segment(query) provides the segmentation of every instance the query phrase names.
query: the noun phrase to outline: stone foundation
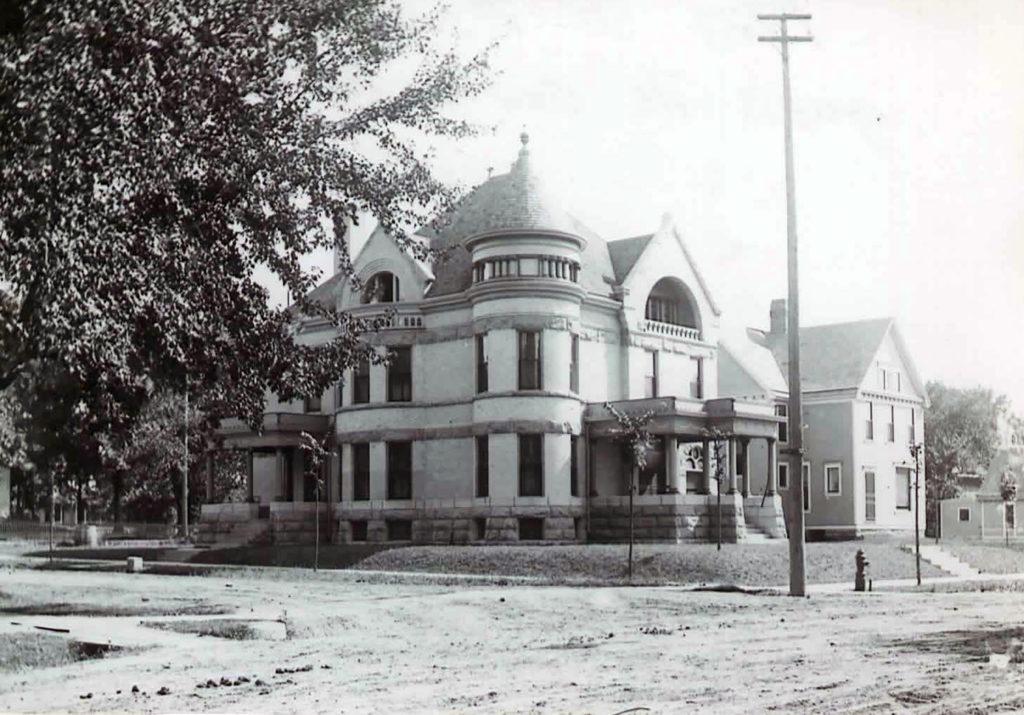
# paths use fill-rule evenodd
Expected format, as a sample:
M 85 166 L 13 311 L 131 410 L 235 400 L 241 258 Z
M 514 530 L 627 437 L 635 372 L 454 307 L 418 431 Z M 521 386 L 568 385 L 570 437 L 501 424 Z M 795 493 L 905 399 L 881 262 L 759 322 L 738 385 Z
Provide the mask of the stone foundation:
M 583 535 L 577 531 L 581 524 L 583 508 L 579 506 L 530 505 L 397 508 L 355 507 L 346 504 L 337 506 L 334 516 L 336 522 L 335 543 L 351 543 L 355 540 L 353 536 L 353 522 L 366 523 L 366 541 L 377 543 L 391 541 L 387 525 L 389 521 L 411 521 L 411 544 L 520 543 L 520 518 L 543 519 L 541 541 L 565 543 L 579 541 Z
M 582 498 L 569 505 L 543 504 L 540 499 L 508 504 L 487 503 L 483 500 L 467 500 L 460 502 L 349 502 L 320 504 L 321 543 L 349 544 L 358 542 L 451 545 L 479 543 L 507 544 L 530 543 L 627 542 L 629 537 L 629 497 L 592 497 L 589 514 L 589 538 L 586 530 L 587 510 Z M 634 537 L 637 542 L 658 543 L 715 542 L 718 538 L 719 509 L 716 495 L 638 495 L 635 500 Z M 255 504 L 250 507 L 253 514 L 224 514 L 228 519 L 207 518 L 205 510 L 203 527 L 216 542 L 248 535 L 250 541 L 277 544 L 312 544 L 315 536 L 315 503 L 276 502 L 269 505 L 269 518 L 257 521 Z M 785 538 L 780 497 L 769 498 L 762 508 L 760 498 L 744 500 L 739 494 L 721 496 L 721 539 L 728 544 L 745 541 L 749 524 L 752 533 L 774 538 Z
M 635 542 L 658 543 L 712 542 L 718 539 L 719 513 L 717 495 L 671 495 L 637 496 L 634 502 L 634 538 Z M 592 500 L 590 519 L 590 541 L 621 543 L 629 540 L 629 497 L 599 497 Z M 746 533 L 743 499 L 739 494 L 721 496 L 721 538 L 724 543 L 736 543 L 744 540 Z

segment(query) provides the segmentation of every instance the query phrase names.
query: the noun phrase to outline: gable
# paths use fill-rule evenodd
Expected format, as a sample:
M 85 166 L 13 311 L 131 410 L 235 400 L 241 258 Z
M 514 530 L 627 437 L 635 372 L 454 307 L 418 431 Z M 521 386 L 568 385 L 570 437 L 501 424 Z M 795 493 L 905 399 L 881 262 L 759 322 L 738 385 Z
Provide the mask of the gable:
M 896 325 L 892 323 L 880 342 L 859 386 L 860 390 L 898 394 L 913 399 L 926 399 L 926 392 L 912 359 L 906 349 Z
M 433 276 L 427 267 L 400 247 L 391 236 L 378 225 L 368 238 L 353 261 L 353 270 L 355 275 L 364 282 L 380 271 L 389 271 L 399 278 L 401 302 L 421 300 Z M 338 294 L 339 308 L 346 309 L 361 303 L 361 297 L 349 280 L 344 280 L 336 290 Z
M 643 315 L 646 299 L 657 282 L 666 277 L 678 279 L 686 288 L 700 316 L 702 327 L 705 331 L 716 326 L 720 311 L 710 294 L 703 278 L 670 216 L 666 214 L 659 229 L 645 241 L 640 240 L 649 237 L 638 237 L 630 240 L 643 245 L 627 275 L 623 277 L 622 284 L 629 294 L 627 301 L 639 315 Z
M 857 389 L 863 382 L 876 353 L 891 324 L 890 318 L 804 327 L 800 331 L 801 391 L 824 391 L 850 389 Z M 783 375 L 788 375 L 788 352 L 787 335 L 783 333 L 773 333 L 766 336 L 766 340 Z

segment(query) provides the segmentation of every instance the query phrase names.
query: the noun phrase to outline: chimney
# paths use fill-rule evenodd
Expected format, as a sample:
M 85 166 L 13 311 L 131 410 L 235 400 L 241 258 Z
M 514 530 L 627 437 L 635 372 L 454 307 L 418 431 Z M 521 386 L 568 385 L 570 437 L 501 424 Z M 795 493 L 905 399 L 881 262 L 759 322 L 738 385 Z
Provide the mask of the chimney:
M 787 303 L 786 299 L 776 299 L 771 302 L 770 309 L 770 333 L 773 334 L 785 335 L 787 331 Z

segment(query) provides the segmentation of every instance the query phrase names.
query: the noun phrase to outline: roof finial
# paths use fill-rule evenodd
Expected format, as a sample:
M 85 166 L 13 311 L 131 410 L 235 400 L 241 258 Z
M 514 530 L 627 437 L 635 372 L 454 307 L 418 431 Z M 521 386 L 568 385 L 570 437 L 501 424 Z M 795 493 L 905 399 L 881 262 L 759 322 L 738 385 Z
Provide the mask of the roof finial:
M 524 147 L 528 144 L 529 140 L 529 136 L 524 127 L 524 129 L 520 135 L 521 142 Z
M 491 179 L 493 172 L 493 166 L 489 166 L 488 168 L 487 166 L 487 177 Z

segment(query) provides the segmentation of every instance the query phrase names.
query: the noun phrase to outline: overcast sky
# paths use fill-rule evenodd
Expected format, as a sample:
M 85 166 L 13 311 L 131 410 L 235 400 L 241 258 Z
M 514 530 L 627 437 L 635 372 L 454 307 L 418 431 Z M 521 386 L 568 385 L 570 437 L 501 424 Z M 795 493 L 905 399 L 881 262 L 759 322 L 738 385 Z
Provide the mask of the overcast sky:
M 452 0 L 447 22 L 465 49 L 501 40 L 492 62 L 499 74 L 489 92 L 454 112 L 498 129 L 494 134 L 455 144 L 439 143 L 438 169 L 445 178 L 467 184 L 480 183 L 490 167 L 502 173 L 515 158 L 522 127 L 530 133 L 531 160 L 570 212 L 607 239 L 652 232 L 665 212 L 673 214 L 730 325 L 767 327 L 769 300 L 785 295 L 785 215 L 780 64 L 777 46 L 756 42 L 757 34 L 774 34 L 776 28 L 755 20 L 757 12 L 807 11 L 815 18 L 794 28 L 813 33 L 815 42 L 794 47 L 792 62 L 803 325 L 895 315 L 924 377 L 959 385 L 990 385 L 1024 410 L 1024 60 L 1024 2 L 923 0 L 791 0 L 783 5 L 731 0 L 557 0 Z

